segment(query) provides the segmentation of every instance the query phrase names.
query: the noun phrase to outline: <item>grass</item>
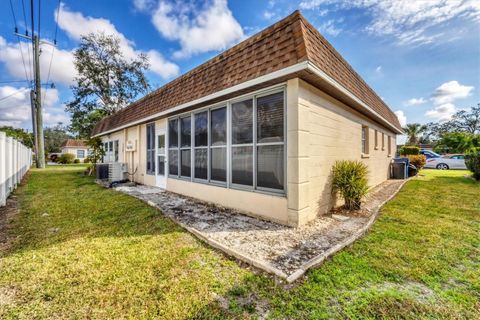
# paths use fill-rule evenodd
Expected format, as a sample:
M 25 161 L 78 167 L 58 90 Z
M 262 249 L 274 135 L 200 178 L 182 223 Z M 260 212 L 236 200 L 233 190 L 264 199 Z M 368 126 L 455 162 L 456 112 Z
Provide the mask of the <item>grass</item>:
M 316 319 L 346 318 L 355 319 L 449 319 L 476 318 L 480 309 L 480 184 L 465 177 L 467 171 L 422 171 L 424 175 L 408 183 L 396 198 L 385 206 L 379 219 L 368 234 L 349 248 L 336 255 L 319 268 L 309 271 L 306 278 L 294 287 L 287 290 L 267 276 L 256 274 L 202 244 L 156 210 L 129 196 L 97 186 L 92 178 L 80 176 L 83 166 L 55 166 L 43 171 L 33 170 L 27 182 L 15 192 L 20 205 L 20 212 L 11 222 L 13 243 L 9 250 L 0 254 L 0 319 L 33 318 L 81 318 L 102 319 L 141 318 L 196 319 L 255 318 L 268 312 L 269 318 Z

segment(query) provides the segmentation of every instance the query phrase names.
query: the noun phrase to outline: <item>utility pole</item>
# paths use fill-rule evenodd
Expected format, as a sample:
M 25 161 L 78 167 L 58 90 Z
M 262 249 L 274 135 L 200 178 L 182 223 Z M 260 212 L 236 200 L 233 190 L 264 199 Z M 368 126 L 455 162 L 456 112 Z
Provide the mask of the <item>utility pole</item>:
M 31 108 L 32 118 L 32 128 L 34 139 L 34 148 L 35 158 L 38 154 L 38 143 L 37 130 L 36 113 L 35 98 L 35 94 L 34 90 L 31 90 L 30 93 Z M 37 159 L 35 162 L 37 163 Z
M 38 35 L 33 34 L 33 51 L 34 57 L 35 79 L 35 95 L 36 117 L 36 124 L 37 128 L 36 133 L 38 142 L 37 149 L 37 168 L 45 168 L 44 138 L 43 127 L 43 117 L 41 95 L 41 90 L 40 67 L 39 58 L 40 54 L 39 47 L 39 40 Z

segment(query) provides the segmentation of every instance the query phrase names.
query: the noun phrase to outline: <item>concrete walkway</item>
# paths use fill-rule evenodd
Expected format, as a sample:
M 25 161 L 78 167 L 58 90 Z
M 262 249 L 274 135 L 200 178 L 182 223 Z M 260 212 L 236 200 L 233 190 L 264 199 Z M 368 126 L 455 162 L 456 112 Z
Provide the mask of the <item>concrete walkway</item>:
M 228 254 L 257 267 L 292 282 L 304 274 L 308 268 L 318 265 L 331 255 L 358 239 L 373 223 L 381 206 L 399 191 L 405 180 L 388 180 L 372 190 L 366 200 L 361 212 L 354 215 L 342 215 L 338 214 L 319 217 L 307 225 L 297 228 L 293 228 L 249 217 L 231 209 L 219 207 L 156 188 L 142 185 L 134 186 L 119 186 L 117 190 L 138 198 L 159 209 L 189 231 L 212 246 L 221 250 Z

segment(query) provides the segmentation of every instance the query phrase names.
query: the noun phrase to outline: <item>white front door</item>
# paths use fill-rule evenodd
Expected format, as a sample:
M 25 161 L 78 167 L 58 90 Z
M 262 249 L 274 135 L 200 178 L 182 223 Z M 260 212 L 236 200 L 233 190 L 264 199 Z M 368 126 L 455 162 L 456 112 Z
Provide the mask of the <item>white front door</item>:
M 156 142 L 156 185 L 161 188 L 166 189 L 166 175 L 165 177 L 166 169 L 166 160 L 165 137 L 165 129 L 161 129 L 157 131 Z

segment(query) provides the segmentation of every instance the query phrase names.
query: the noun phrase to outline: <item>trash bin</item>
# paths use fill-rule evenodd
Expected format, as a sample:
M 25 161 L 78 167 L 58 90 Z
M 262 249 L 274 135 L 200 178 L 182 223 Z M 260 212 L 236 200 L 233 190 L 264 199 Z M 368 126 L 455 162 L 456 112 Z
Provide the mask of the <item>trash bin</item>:
M 408 176 L 409 159 L 407 158 L 395 158 L 391 164 L 391 178 L 394 179 L 406 179 Z
M 391 178 L 394 179 L 404 179 L 406 178 L 405 169 L 406 166 L 405 163 L 397 163 L 393 162 L 395 163 L 391 163 Z

